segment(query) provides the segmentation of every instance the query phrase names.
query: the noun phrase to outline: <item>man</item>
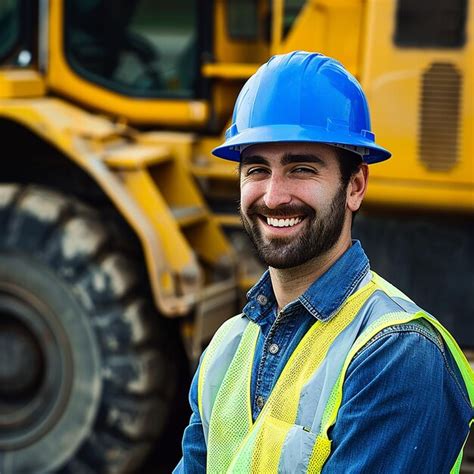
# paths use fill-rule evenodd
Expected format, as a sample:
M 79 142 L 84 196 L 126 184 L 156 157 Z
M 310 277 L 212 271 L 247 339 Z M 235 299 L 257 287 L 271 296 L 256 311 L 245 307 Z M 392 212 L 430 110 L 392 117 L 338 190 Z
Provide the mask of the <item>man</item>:
M 270 267 L 250 292 L 243 313 L 226 322 L 218 331 L 203 356 L 191 388 L 190 399 L 193 413 L 183 438 L 183 458 L 174 472 L 220 472 L 431 473 L 458 471 L 473 414 L 474 374 L 450 334 L 410 299 L 369 269 L 369 262 L 359 242 L 351 240 L 352 219 L 362 203 L 367 187 L 368 164 L 388 159 L 390 154 L 374 142 L 365 95 L 356 80 L 336 60 L 314 53 L 296 52 L 271 58 L 247 83 L 239 95 L 225 143 L 213 151 L 216 156 L 240 162 L 241 219 L 262 260 Z

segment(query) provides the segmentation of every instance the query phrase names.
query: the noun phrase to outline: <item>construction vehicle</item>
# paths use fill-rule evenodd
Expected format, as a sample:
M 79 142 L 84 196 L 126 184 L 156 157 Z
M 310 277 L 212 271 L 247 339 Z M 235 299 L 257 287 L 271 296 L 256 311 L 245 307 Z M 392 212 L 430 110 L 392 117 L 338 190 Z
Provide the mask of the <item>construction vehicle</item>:
M 155 439 L 169 437 L 169 417 L 176 417 L 176 394 L 188 390 L 179 380 L 185 355 L 194 364 L 218 325 L 240 309 L 239 296 L 262 271 L 242 233 L 237 212 L 238 176 L 236 165 L 213 158 L 210 150 L 221 142 L 238 92 L 246 79 L 271 55 L 296 49 L 318 51 L 337 58 L 360 80 L 367 93 L 378 142 L 393 152 L 393 160 L 371 167 L 370 185 L 363 211 L 356 217 L 354 234 L 361 237 L 374 267 L 438 316 L 467 350 L 474 345 L 474 287 L 470 272 L 474 261 L 473 228 L 474 193 L 473 74 L 474 4 L 467 0 L 199 0 L 112 0 L 3 0 L 0 4 L 0 134 L 3 149 L 0 176 L 0 472 L 122 473 L 137 470 L 152 447 L 164 457 L 166 448 Z

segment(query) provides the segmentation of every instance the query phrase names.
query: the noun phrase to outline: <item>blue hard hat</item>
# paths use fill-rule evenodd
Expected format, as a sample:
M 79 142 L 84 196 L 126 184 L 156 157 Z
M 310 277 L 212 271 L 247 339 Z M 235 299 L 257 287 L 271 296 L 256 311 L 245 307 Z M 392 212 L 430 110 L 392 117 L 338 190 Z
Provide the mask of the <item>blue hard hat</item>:
M 375 136 L 371 131 L 369 111 L 365 95 L 359 83 L 338 61 L 318 53 L 297 51 L 287 54 L 274 56 L 266 63 L 246 82 L 237 99 L 230 128 L 226 131 L 225 142 L 211 151 L 214 155 L 228 160 L 239 161 L 241 152 L 245 147 L 253 144 L 283 142 L 314 142 L 338 146 L 360 154 L 366 163 L 380 162 L 389 158 L 391 153 L 375 143 Z

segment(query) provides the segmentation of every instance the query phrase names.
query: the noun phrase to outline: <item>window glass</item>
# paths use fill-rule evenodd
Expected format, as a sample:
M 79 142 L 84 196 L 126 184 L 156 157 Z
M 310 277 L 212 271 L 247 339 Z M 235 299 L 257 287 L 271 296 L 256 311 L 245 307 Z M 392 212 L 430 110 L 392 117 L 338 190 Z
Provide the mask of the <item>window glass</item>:
M 230 37 L 237 40 L 256 40 L 258 36 L 258 21 L 257 0 L 228 0 L 227 7 L 228 32 Z
M 285 37 L 292 27 L 295 20 L 299 14 L 303 6 L 306 2 L 306 0 L 285 0 L 284 5 L 283 36 Z
M 71 66 L 90 80 L 127 95 L 147 97 L 178 97 L 189 98 L 195 96 L 198 76 L 197 0 L 174 0 L 170 2 L 159 0 L 68 0 L 66 11 L 66 53 Z
M 14 48 L 20 40 L 21 30 L 21 15 L 20 0 L 0 0 L 0 61 L 2 61 L 9 56 Z
M 395 44 L 404 47 L 433 47 L 450 48 L 463 47 L 465 40 L 465 30 L 467 11 L 467 0 L 398 0 L 396 18 Z

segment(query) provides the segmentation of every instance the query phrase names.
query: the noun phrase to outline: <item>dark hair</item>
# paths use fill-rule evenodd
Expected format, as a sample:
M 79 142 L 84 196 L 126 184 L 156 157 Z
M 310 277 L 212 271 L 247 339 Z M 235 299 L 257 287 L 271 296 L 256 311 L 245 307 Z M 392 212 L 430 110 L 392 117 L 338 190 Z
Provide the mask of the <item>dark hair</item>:
M 341 182 L 343 186 L 343 189 L 347 189 L 347 187 L 351 178 L 359 169 L 362 162 L 362 157 L 358 154 L 348 150 L 341 148 L 336 148 L 336 154 L 338 159 L 341 177 Z M 353 224 L 356 215 L 358 211 L 354 211 L 356 212 L 352 212 L 352 222 Z
M 351 151 L 341 148 L 336 148 L 336 152 L 339 164 L 340 171 L 341 177 L 341 182 L 345 188 L 347 187 L 351 178 L 359 169 L 362 163 L 362 159 L 360 155 Z

